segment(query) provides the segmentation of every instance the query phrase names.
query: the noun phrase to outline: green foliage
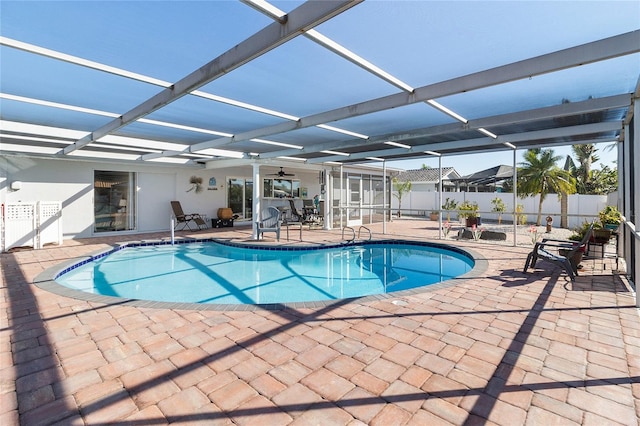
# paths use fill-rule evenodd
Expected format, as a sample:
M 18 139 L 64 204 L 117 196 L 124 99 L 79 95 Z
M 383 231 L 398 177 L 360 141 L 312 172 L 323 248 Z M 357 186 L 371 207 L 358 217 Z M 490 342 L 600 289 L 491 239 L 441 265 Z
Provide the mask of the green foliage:
M 478 215 L 479 206 L 477 202 L 465 201 L 458 205 L 459 216 L 462 220 L 462 218 L 476 218 Z
M 542 207 L 544 200 L 549 193 L 553 193 L 560 194 L 564 193 L 568 194 L 575 193 L 575 180 L 569 171 L 560 168 L 555 164 L 563 158 L 560 156 L 554 156 L 553 150 L 549 149 L 534 149 L 525 151 L 522 167 L 518 172 L 518 192 L 521 197 L 540 195 L 536 225 L 541 225 Z
M 571 172 L 576 181 L 576 192 L 580 194 L 590 194 L 605 195 L 617 190 L 617 168 L 612 168 L 602 164 L 600 169 L 592 169 L 592 165 L 596 163 L 600 158 L 595 153 L 599 150 L 592 144 L 585 144 L 583 145 L 573 145 L 572 150 L 575 157 L 575 161 L 572 157 L 567 157 L 565 169 Z
M 447 210 L 447 220 L 450 221 L 450 211 L 454 210 L 457 208 L 458 204 L 456 201 L 447 197 L 443 205 L 441 206 L 443 210 Z
M 497 197 L 490 201 L 493 206 L 492 211 L 495 212 L 501 213 L 505 211 L 506 211 L 506 206 L 504 202 L 501 198 Z
M 527 216 L 523 214 L 524 210 L 524 206 L 521 204 L 517 204 L 516 207 L 516 223 L 523 225 L 527 224 Z
M 603 226 L 606 224 L 612 224 L 619 225 L 622 221 L 622 217 L 621 213 L 616 206 L 607 206 L 599 212 L 599 218 Z
M 447 197 L 444 204 L 442 205 L 442 209 L 445 210 L 454 210 L 457 208 L 458 204 L 456 201 L 451 199 Z
M 573 171 L 573 174 L 576 180 L 576 188 L 577 192 L 587 194 L 586 190 L 592 178 L 592 171 L 591 169 L 592 165 L 599 161 L 599 157 L 595 154 L 597 150 L 594 144 L 583 144 L 581 145 L 572 145 L 572 151 L 577 160 L 578 164 Z
M 498 223 L 501 224 L 502 217 L 502 213 L 506 210 L 506 206 L 504 202 L 501 198 L 497 197 L 490 201 L 493 206 L 492 211 L 498 213 Z
M 587 232 L 591 225 L 591 222 L 585 220 L 581 225 L 573 229 L 573 233 L 569 238 L 569 240 L 576 241 L 582 241 Z M 594 229 L 599 227 L 599 225 L 598 224 L 594 224 Z
M 402 198 L 404 194 L 411 191 L 412 185 L 411 181 L 400 181 L 395 176 L 392 180 L 393 188 L 396 192 L 394 195 L 398 200 L 398 209 L 401 210 L 401 204 Z
M 591 179 L 585 187 L 585 194 L 592 194 L 605 195 L 614 192 L 618 189 L 618 173 L 617 168 L 611 168 L 605 165 L 604 165 L 599 169 L 592 170 Z

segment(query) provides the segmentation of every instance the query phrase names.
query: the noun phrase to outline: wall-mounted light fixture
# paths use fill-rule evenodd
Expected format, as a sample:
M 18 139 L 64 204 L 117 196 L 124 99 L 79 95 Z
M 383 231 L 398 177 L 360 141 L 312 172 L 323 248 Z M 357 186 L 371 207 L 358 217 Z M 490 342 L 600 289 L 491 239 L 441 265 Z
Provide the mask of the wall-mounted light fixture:
M 22 187 L 22 182 L 20 181 L 13 181 L 10 185 L 11 190 L 16 191 L 20 190 Z

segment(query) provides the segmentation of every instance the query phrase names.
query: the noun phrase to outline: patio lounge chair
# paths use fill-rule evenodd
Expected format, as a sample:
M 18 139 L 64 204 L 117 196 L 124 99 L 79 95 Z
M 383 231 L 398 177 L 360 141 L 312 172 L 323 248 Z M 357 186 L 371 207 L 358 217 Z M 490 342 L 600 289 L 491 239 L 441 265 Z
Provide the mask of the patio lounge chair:
M 257 238 L 259 241 L 261 234 L 267 232 L 275 232 L 277 241 L 279 241 L 280 236 L 281 222 L 281 211 L 277 208 L 272 206 L 262 211 L 261 215 L 262 219 L 257 222 Z
M 305 199 L 303 202 L 304 218 L 304 222 L 313 223 L 319 223 L 319 218 L 318 211 L 313 200 L 309 200 Z
M 533 250 L 528 254 L 523 272 L 526 272 L 529 267 L 534 268 L 538 259 L 549 261 L 555 263 L 563 268 L 567 273 L 572 281 L 576 281 L 574 277 L 578 275 L 578 266 L 580 262 L 581 256 L 585 251 L 593 230 L 594 223 L 592 222 L 581 241 L 550 239 L 544 239 L 540 242 L 536 243 Z
M 303 222 L 304 220 L 304 214 L 297 208 L 293 199 L 288 199 L 290 206 L 290 216 L 288 221 L 293 222 Z
M 206 223 L 200 214 L 194 213 L 189 214 L 185 214 L 183 210 L 179 201 L 171 201 L 171 205 L 174 215 L 176 219 L 176 224 L 173 230 L 183 230 L 187 228 L 192 231 L 200 229 L 206 228 Z M 197 229 L 192 229 L 190 224 L 192 221 L 195 225 Z M 178 229 L 179 225 L 182 228 Z

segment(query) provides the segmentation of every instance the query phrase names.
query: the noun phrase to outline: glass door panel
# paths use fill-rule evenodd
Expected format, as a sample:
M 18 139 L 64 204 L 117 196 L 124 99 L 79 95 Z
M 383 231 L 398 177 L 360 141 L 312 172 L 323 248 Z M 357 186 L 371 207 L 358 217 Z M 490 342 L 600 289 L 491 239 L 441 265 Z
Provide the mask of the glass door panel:
M 228 189 L 228 206 L 231 208 L 234 215 L 237 214 L 244 218 L 244 179 L 240 178 L 229 178 L 227 187 Z
M 227 195 L 229 207 L 232 209 L 233 214 L 239 216 L 237 220 L 251 220 L 252 214 L 253 192 L 253 183 L 251 179 L 239 178 L 228 178 L 228 191 Z
M 244 211 L 244 218 L 250 221 L 252 217 L 253 197 L 253 184 L 252 180 L 245 180 L 244 195 L 245 206 Z
M 136 226 L 135 220 L 136 214 L 136 174 L 131 172 L 102 171 L 94 170 L 94 232 L 104 232 L 125 231 L 134 230 Z

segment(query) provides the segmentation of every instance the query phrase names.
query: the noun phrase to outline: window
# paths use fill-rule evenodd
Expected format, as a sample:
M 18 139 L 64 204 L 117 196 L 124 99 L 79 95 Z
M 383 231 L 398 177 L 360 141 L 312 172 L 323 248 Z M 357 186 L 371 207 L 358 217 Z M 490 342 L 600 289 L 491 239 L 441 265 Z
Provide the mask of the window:
M 300 198 L 300 183 L 298 180 L 280 179 L 263 179 L 263 197 L 272 198 Z

